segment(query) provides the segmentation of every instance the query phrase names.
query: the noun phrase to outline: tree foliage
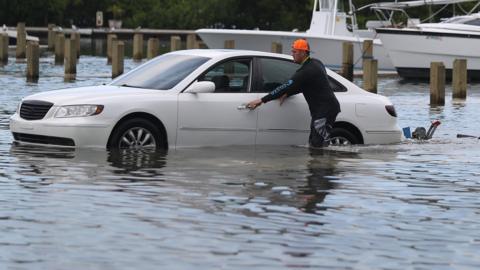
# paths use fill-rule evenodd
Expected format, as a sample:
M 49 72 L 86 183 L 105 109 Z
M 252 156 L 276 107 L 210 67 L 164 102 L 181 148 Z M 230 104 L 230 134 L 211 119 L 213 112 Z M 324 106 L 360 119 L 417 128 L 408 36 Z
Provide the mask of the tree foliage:
M 22 20 L 31 26 L 45 26 L 49 23 L 54 23 L 61 26 L 68 27 L 74 24 L 80 27 L 95 27 L 95 15 L 97 11 L 104 11 L 104 22 L 115 17 L 122 20 L 124 27 L 135 28 L 139 26 L 146 28 L 173 29 L 195 29 L 208 27 L 223 28 L 251 29 L 256 28 L 264 30 L 291 30 L 295 28 L 305 31 L 309 26 L 313 4 L 313 0 L 157 0 L 15 0 L 0 0 L 0 24 L 15 25 Z M 407 10 L 411 17 L 423 18 L 427 17 L 430 11 L 428 7 Z M 375 15 L 367 9 L 357 17 L 361 25 L 368 19 L 376 19 Z M 354 0 L 356 7 L 379 1 L 371 0 Z M 449 17 L 453 15 L 452 9 L 445 9 L 438 17 Z M 470 8 L 476 3 L 464 3 L 457 10 Z M 348 0 L 341 0 L 340 7 L 347 7 Z

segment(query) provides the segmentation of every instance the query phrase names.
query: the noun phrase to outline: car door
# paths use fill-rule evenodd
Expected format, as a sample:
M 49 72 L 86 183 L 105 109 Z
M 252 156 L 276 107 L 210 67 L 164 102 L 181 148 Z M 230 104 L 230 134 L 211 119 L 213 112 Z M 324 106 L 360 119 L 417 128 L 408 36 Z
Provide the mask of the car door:
M 286 99 L 281 106 L 278 100 L 271 101 L 263 105 L 258 108 L 259 113 L 258 120 L 257 144 L 293 144 L 291 145 L 305 144 L 308 140 L 310 120 L 310 115 L 307 104 L 302 94 L 297 94 Z M 273 58 L 257 58 L 255 62 L 257 67 L 259 84 L 255 90 L 262 93 L 262 96 L 273 90 L 278 86 L 288 81 L 300 66 L 291 61 Z
M 179 93 L 179 99 L 178 130 L 176 143 L 178 147 L 199 146 L 244 145 L 254 145 L 255 141 L 258 111 L 246 109 L 245 107 L 239 106 L 258 98 L 259 94 L 250 92 L 252 77 L 252 58 L 237 58 L 221 62 L 215 65 L 197 79 L 200 81 L 211 81 L 215 83 L 215 91 L 212 93 Z

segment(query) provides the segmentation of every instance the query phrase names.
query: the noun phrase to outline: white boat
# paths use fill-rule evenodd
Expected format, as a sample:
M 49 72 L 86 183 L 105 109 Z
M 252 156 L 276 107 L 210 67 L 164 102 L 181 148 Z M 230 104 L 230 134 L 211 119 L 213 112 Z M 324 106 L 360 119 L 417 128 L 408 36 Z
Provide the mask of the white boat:
M 378 68 L 381 70 L 395 70 L 379 39 L 374 39 L 375 33 L 373 30 L 359 30 L 356 25 L 355 15 L 348 15 L 344 12 L 338 11 L 337 0 L 315 0 L 310 27 L 306 32 L 301 32 L 250 30 L 220 29 L 199 29 L 196 32 L 206 44 L 210 48 L 225 48 L 225 40 L 234 40 L 235 48 L 270 52 L 272 49 L 272 43 L 280 43 L 284 54 L 290 54 L 292 42 L 296 39 L 301 38 L 305 38 L 309 41 L 312 52 L 312 56 L 319 59 L 328 67 L 334 69 L 340 69 L 342 62 L 342 42 L 352 42 L 354 45 L 354 56 L 355 68 L 361 68 L 362 62 L 362 44 L 365 39 L 373 39 L 374 48 L 373 49 L 374 58 L 378 60 Z M 351 32 L 347 27 L 347 18 L 351 23 Z
M 397 71 L 401 77 L 413 79 L 424 79 L 429 78 L 430 62 L 443 62 L 447 71 L 447 79 L 451 76 L 452 65 L 455 59 L 467 59 L 468 79 L 479 80 L 480 78 L 480 41 L 480 13 L 470 14 L 471 15 L 456 16 L 438 23 L 422 23 L 414 26 L 403 28 L 380 28 L 376 29 L 377 33 L 388 53 Z

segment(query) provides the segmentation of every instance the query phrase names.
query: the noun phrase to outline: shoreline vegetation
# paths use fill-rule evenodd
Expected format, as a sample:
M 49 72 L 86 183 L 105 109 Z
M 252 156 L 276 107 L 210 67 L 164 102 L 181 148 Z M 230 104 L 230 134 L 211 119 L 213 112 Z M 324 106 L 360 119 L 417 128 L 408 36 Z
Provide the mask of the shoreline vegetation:
M 98 0 L 94 1 L 80 0 L 47 0 L 43 1 L 31 0 L 0 0 L 0 25 L 14 26 L 19 22 L 26 22 L 26 26 L 45 26 L 50 23 L 65 27 L 95 27 L 95 13 L 102 10 L 104 18 L 104 27 L 108 26 L 108 20 L 122 20 L 124 28 L 138 28 L 136 27 L 159 29 L 188 29 L 211 28 L 242 29 L 279 30 L 289 31 L 295 29 L 299 31 L 306 31 L 309 27 L 314 0 L 192 0 L 188 1 L 184 0 Z M 450 17 L 456 14 L 461 14 L 461 9 L 468 10 L 475 4 L 475 2 L 458 4 L 454 7 L 444 9 L 436 19 Z M 440 6 L 430 8 L 427 6 L 408 10 L 409 17 L 420 18 L 427 18 L 429 14 L 441 8 Z M 356 15 L 360 27 L 364 27 L 366 20 L 378 20 L 374 13 L 367 9 Z M 356 8 L 379 1 L 367 0 L 353 0 Z M 339 0 L 339 10 L 348 10 L 348 0 Z

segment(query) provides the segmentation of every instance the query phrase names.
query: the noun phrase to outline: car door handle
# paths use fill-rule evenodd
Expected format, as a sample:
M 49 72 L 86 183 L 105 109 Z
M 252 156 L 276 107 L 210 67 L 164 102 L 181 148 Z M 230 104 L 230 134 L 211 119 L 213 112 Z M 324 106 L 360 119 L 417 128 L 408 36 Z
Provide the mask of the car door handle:
M 246 105 L 248 104 L 241 104 L 243 105 L 239 105 L 237 108 L 237 110 L 252 110 Z

